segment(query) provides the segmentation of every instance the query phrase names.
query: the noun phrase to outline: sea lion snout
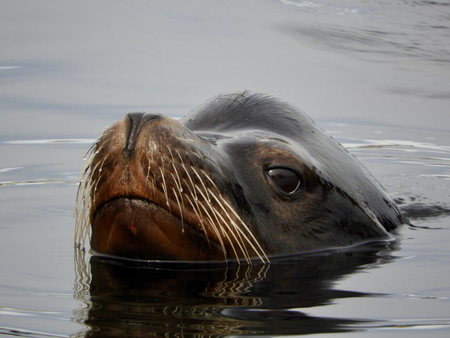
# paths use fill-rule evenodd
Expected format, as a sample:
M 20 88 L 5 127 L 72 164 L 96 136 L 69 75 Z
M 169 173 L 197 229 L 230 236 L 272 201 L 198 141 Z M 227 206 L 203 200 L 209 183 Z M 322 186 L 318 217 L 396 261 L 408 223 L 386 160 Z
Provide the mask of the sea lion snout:
M 138 259 L 199 261 L 238 259 L 249 259 L 256 256 L 266 261 L 265 254 L 249 228 L 236 211 L 238 207 L 230 197 L 230 192 L 226 186 L 229 182 L 224 168 L 219 164 L 223 160 L 216 146 L 210 143 L 172 118 L 158 114 L 131 113 L 105 131 L 93 147 L 93 156 L 87 170 L 85 185 L 80 193 L 89 209 L 89 222 L 91 226 L 91 247 L 96 253 Z

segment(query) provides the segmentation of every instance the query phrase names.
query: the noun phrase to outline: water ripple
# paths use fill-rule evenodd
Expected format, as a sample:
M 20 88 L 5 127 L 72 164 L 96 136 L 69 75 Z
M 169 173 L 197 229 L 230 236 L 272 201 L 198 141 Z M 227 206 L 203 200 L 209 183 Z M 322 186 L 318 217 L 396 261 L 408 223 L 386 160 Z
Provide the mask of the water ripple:
M 52 178 L 48 178 L 46 179 L 27 180 L 19 181 L 0 181 L 0 186 L 14 186 L 35 185 L 56 184 L 75 184 L 77 183 L 77 179 L 71 178 L 62 178 L 56 179 Z
M 65 144 L 69 143 L 80 144 L 91 144 L 96 140 L 94 139 L 36 139 L 34 140 L 13 140 L 0 142 L 0 144 L 17 145 L 22 145 L 43 144 L 58 144 L 60 143 Z

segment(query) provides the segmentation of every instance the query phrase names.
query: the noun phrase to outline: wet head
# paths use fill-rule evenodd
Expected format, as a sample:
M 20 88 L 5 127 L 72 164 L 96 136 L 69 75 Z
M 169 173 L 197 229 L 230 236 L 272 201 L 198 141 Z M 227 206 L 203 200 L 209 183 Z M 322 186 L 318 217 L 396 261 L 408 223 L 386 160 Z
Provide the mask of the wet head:
M 372 240 L 390 240 L 388 232 L 405 222 L 397 206 L 378 183 L 357 160 L 299 110 L 292 106 L 271 96 L 248 91 L 242 91 L 216 97 L 178 121 L 162 115 L 137 113 L 129 114 L 105 131 L 90 150 L 91 156 L 79 188 L 77 210 L 76 242 L 81 243 L 89 235 L 91 248 L 95 253 L 133 259 L 175 261 L 268 261 L 271 256 L 287 255 L 353 245 Z

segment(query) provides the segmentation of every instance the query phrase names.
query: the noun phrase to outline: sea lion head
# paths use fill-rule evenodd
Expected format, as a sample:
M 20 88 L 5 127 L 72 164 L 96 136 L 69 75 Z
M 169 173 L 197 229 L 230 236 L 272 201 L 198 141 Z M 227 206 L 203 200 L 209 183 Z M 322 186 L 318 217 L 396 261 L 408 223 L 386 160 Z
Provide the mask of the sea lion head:
M 266 263 L 271 256 L 288 255 L 353 245 L 368 241 L 393 238 L 387 233 L 405 221 L 396 205 L 379 184 L 358 161 L 300 110 L 269 95 L 248 91 L 241 91 L 216 97 L 178 121 L 159 114 L 131 113 L 106 130 L 91 148 L 91 157 L 80 186 L 78 201 L 77 242 L 90 231 L 91 249 L 96 253 L 132 259 L 180 261 L 218 261 L 259 259 Z

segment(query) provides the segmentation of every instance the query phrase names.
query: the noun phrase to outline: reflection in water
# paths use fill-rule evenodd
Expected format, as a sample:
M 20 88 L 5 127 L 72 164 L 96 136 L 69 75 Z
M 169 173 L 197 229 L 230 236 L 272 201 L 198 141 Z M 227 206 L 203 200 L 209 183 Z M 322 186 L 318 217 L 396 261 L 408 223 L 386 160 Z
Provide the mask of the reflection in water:
M 75 320 L 84 323 L 89 329 L 77 336 L 135 336 L 152 334 L 156 336 L 197 336 L 202 337 L 244 334 L 248 335 L 299 334 L 352 331 L 352 325 L 364 322 L 363 320 L 336 318 L 324 318 L 308 316 L 302 309 L 329 304 L 335 300 L 351 297 L 367 297 L 369 294 L 332 289 L 335 281 L 364 267 L 381 265 L 393 260 L 384 244 L 379 243 L 344 251 L 307 255 L 274 260 L 271 265 L 258 265 L 170 264 L 125 261 L 95 256 L 90 258 L 90 265 L 85 263 L 83 252 L 76 250 L 76 269 L 75 298 L 85 303 L 86 307 L 75 314 Z

